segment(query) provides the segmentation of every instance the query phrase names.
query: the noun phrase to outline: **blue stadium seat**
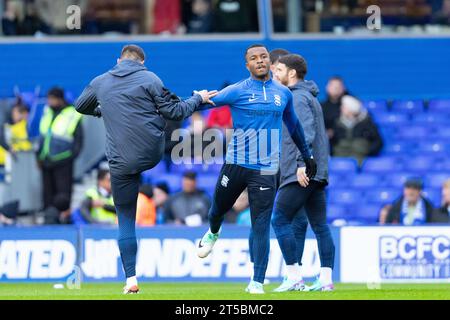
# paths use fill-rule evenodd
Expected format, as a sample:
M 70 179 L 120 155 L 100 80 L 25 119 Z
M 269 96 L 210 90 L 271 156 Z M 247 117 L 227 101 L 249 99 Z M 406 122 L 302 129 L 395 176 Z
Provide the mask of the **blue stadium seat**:
M 345 206 L 333 204 L 332 205 L 331 203 L 327 205 L 327 220 L 330 222 L 337 219 L 347 219 L 352 217 L 349 214 L 349 212 Z
M 441 190 L 437 188 L 428 188 L 426 187 L 423 193 L 426 198 L 432 202 L 435 207 L 439 207 L 441 204 Z
M 371 158 L 367 158 L 364 162 L 362 166 L 362 172 L 369 173 L 379 173 L 392 172 L 396 172 L 400 165 L 402 164 L 399 162 L 399 158 L 395 157 L 380 157 L 376 158 L 372 157 Z
M 377 223 L 379 219 L 379 213 L 382 207 L 382 206 L 378 205 L 374 205 L 365 204 L 358 206 L 356 210 L 356 215 L 357 219 L 364 223 L 371 224 Z
M 376 189 L 372 189 L 368 190 L 365 194 L 365 197 L 366 203 L 371 204 L 378 204 L 376 205 L 392 203 L 394 201 L 401 195 L 401 191 L 396 188 L 378 188 Z
M 384 100 L 366 100 L 362 101 L 363 104 L 366 109 L 373 114 L 387 112 L 388 110 L 387 106 L 387 102 Z
M 414 174 L 419 175 L 422 173 L 424 173 L 428 172 L 434 168 L 437 168 L 438 162 L 437 164 L 436 158 L 432 157 L 422 156 L 417 156 L 415 157 L 411 157 L 404 159 L 403 163 L 406 170 Z
M 347 174 L 356 173 L 358 169 L 358 167 L 356 159 L 352 158 L 336 157 L 331 157 L 329 163 L 329 171 L 332 173 L 345 173 Z
M 397 127 L 391 126 L 380 126 L 378 129 L 384 141 L 391 141 L 392 139 L 396 134 L 398 130 Z
M 357 190 L 355 190 L 344 188 L 346 189 L 335 189 L 329 190 L 329 199 L 330 203 L 342 205 L 353 205 L 361 201 L 362 195 L 361 191 Z
M 418 149 L 419 153 L 425 153 L 428 155 L 435 157 L 440 155 L 444 157 L 446 153 L 450 152 L 450 143 L 447 141 L 423 141 L 425 142 L 419 144 Z
M 394 141 L 392 142 L 388 140 L 388 142 L 387 140 L 383 149 L 383 155 L 399 156 L 407 154 L 414 154 L 417 148 L 417 144 L 415 142 L 409 141 Z
M 350 179 L 349 184 L 351 187 L 356 188 L 362 188 L 379 187 L 380 183 L 380 176 L 375 174 L 360 173 L 360 174 L 354 176 Z
M 399 129 L 396 135 L 396 138 L 400 140 L 402 139 L 406 140 L 408 139 L 412 140 L 423 139 L 428 137 L 430 132 L 429 127 L 425 125 L 419 126 L 420 125 L 417 125 L 413 126 L 404 126 L 400 128 Z
M 214 190 L 216 183 L 217 183 L 218 175 L 212 174 L 199 174 L 197 178 L 197 185 L 199 189 L 212 190 L 210 189 Z
M 328 181 L 329 185 L 329 188 L 342 187 L 347 187 L 348 185 L 348 178 L 347 180 L 348 175 L 344 174 L 339 174 L 331 173 L 330 172 Z
M 449 173 L 450 176 L 450 157 L 445 159 L 441 162 L 440 167 L 441 172 L 445 172 Z
M 450 139 L 450 126 L 446 125 L 448 126 L 441 126 L 437 128 L 436 127 L 435 135 L 441 139 Z
M 408 115 L 401 113 L 390 113 L 389 112 L 385 113 L 373 114 L 374 121 L 378 124 L 381 125 L 385 125 L 400 126 L 405 124 L 409 122 L 409 119 Z
M 413 120 L 414 125 L 445 125 L 449 123 L 450 119 L 448 115 L 440 113 L 441 112 L 429 112 L 427 113 L 418 113 L 413 116 Z
M 428 188 L 441 188 L 444 182 L 450 179 L 450 171 L 446 173 L 442 173 L 428 174 L 427 175 L 425 179 L 425 187 Z
M 444 113 L 450 114 L 450 99 L 438 99 L 434 100 L 431 100 L 429 103 L 428 110 L 429 112 Z
M 424 105 L 422 100 L 398 100 L 393 102 L 392 108 L 393 112 L 404 112 L 412 114 L 419 113 L 423 111 L 424 109 Z
M 221 169 L 223 164 L 217 163 L 213 163 L 215 164 L 185 164 L 173 165 L 171 171 L 174 173 L 178 173 L 182 174 L 186 171 L 193 171 L 199 173 L 219 173 Z
M 152 184 L 157 178 L 166 173 L 166 169 L 165 164 L 164 162 L 160 162 L 153 168 L 149 170 L 143 172 L 141 175 L 142 182 L 146 184 Z
M 384 177 L 384 186 L 387 187 L 396 188 L 400 191 L 404 185 L 405 182 L 410 178 L 420 178 L 409 172 L 394 172 L 392 173 L 386 174 Z

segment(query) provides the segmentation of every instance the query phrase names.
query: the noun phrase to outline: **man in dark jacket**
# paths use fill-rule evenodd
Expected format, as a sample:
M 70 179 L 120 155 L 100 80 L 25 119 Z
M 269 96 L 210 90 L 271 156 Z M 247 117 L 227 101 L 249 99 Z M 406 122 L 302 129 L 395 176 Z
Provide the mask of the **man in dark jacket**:
M 328 183 L 328 141 L 321 107 L 317 99 L 318 91 L 317 85 L 312 81 L 304 81 L 307 70 L 306 61 L 299 55 L 292 54 L 281 57 L 275 71 L 275 78 L 283 84 L 289 87 L 293 94 L 294 109 L 303 127 L 307 144 L 311 147 L 313 156 L 318 165 L 318 170 L 314 178 L 310 180 L 306 175 L 304 159 L 297 150 L 285 127 L 283 127 L 282 138 L 283 142 L 280 165 L 281 181 L 273 211 L 272 224 L 287 266 L 287 276 L 283 282 L 275 291 L 280 292 L 295 290 L 308 290 L 312 291 L 325 290 L 333 290 L 332 277 L 332 269 L 334 265 L 334 258 L 335 248 L 329 227 L 326 221 L 326 201 L 325 188 Z M 321 266 L 319 279 L 310 287 L 306 288 L 303 281 L 300 268 L 307 226 L 307 220 L 300 211 L 303 207 L 318 241 Z
M 423 183 L 417 179 L 410 179 L 405 182 L 403 192 L 403 196 L 393 203 L 392 207 L 387 214 L 386 223 L 409 225 L 419 225 L 432 222 L 432 217 L 434 209 L 431 201 L 424 197 L 422 193 Z
M 171 196 L 167 201 L 165 205 L 165 221 L 177 224 L 185 224 L 191 226 L 198 226 L 207 221 L 209 208 L 211 203 L 209 198 L 205 192 L 197 188 L 196 173 L 191 171 L 184 172 L 182 183 L 182 191 Z
M 123 49 L 117 64 L 112 70 L 94 79 L 85 89 L 76 103 L 76 108 L 79 112 L 84 114 L 103 117 L 106 130 L 106 155 L 110 166 L 113 197 L 118 216 L 119 228 L 119 239 L 118 243 L 127 280 L 124 293 L 134 293 L 138 292 L 135 267 L 136 263 L 137 244 L 135 231 L 136 207 L 139 187 L 140 173 L 157 165 L 163 156 L 165 137 L 164 133 L 165 119 L 181 120 L 191 115 L 196 107 L 203 103 L 213 103 L 209 100 L 214 96 L 215 92 L 199 91 L 186 101 L 182 101 L 174 94 L 165 88 L 161 80 L 144 66 L 145 58 L 145 53 L 140 47 L 133 45 L 127 45 Z

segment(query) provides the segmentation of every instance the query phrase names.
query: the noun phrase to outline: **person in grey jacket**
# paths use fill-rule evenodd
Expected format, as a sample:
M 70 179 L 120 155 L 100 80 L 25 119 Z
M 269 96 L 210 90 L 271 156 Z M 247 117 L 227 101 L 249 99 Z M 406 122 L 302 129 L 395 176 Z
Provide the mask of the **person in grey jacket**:
M 137 284 L 135 268 L 136 264 L 137 244 L 135 230 L 136 208 L 140 177 L 140 173 L 157 165 L 163 156 L 165 137 L 164 133 L 165 119 L 176 120 L 181 120 L 191 115 L 198 106 L 204 103 L 212 103 L 210 99 L 215 96 L 216 92 L 209 92 L 205 90 L 197 92 L 189 99 L 182 101 L 174 94 L 165 88 L 161 80 L 144 66 L 145 54 L 141 47 L 134 45 L 128 45 L 123 48 L 117 64 L 113 69 L 95 78 L 84 90 L 75 105 L 77 111 L 83 114 L 102 117 L 105 125 L 106 133 L 106 154 L 110 167 L 112 190 L 114 202 L 118 216 L 119 230 L 119 248 L 127 280 L 123 293 L 137 293 L 139 289 Z
M 283 84 L 289 87 L 293 93 L 294 109 L 304 129 L 306 140 L 318 165 L 318 170 L 315 176 L 310 180 L 305 173 L 305 164 L 301 155 L 297 150 L 287 130 L 283 128 L 282 139 L 283 143 L 282 148 L 280 166 L 280 185 L 273 211 L 272 224 L 287 266 L 287 276 L 283 282 L 275 291 L 280 292 L 295 290 L 318 291 L 329 291 L 334 289 L 332 282 L 332 271 L 334 263 L 335 248 L 329 227 L 326 221 L 326 199 L 325 188 L 328 183 L 328 139 L 325 127 L 322 109 L 317 99 L 319 91 L 317 85 L 312 81 L 305 81 L 304 78 L 307 72 L 306 60 L 297 54 L 289 54 L 280 58 L 275 70 L 275 78 Z M 308 220 L 316 236 L 318 242 L 321 265 L 320 276 L 312 286 L 306 287 L 303 281 L 300 267 L 303 251 Z M 307 219 L 302 211 L 303 208 L 306 213 Z

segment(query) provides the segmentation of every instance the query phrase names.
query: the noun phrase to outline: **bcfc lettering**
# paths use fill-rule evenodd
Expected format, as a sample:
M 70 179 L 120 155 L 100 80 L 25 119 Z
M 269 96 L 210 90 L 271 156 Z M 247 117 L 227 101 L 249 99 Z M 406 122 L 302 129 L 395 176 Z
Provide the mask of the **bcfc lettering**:
M 74 268 L 76 261 L 76 250 L 71 242 L 64 240 L 5 240 L 0 242 L 0 279 L 55 279 L 64 278 L 70 275 Z
M 450 255 L 450 241 L 449 237 L 443 236 L 431 237 L 433 236 L 415 236 L 417 237 L 407 236 L 399 238 L 389 236 L 380 238 L 380 259 L 387 260 L 399 258 L 404 260 L 421 259 L 429 259 L 446 260 Z

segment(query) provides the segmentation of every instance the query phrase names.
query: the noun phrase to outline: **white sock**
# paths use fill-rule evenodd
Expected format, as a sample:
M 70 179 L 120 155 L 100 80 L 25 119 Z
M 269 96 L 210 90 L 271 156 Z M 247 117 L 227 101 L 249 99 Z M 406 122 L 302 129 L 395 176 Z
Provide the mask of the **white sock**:
M 130 277 L 126 279 L 126 287 L 129 288 L 133 286 L 137 286 L 138 285 L 136 276 L 132 276 L 134 277 Z
M 287 278 L 290 280 L 302 280 L 302 276 L 301 269 L 298 263 L 296 263 L 292 265 L 287 265 L 286 268 L 287 274 Z
M 327 267 L 321 267 L 320 270 L 319 280 L 321 284 L 325 286 L 326 285 L 332 284 L 332 269 Z

